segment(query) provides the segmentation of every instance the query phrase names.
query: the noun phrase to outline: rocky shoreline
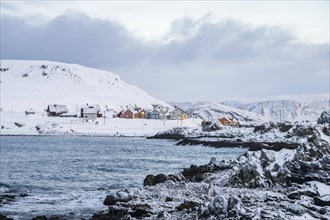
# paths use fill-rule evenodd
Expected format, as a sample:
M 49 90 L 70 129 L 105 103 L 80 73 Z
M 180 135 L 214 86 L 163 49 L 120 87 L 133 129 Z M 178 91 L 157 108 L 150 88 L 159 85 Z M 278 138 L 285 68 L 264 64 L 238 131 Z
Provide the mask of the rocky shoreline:
M 329 142 L 323 139 L 325 134 L 321 133 L 323 129 L 319 127 L 297 126 L 286 131 L 286 136 L 292 139 L 305 140 L 279 148 L 270 143 L 271 149 L 251 149 L 234 161 L 218 161 L 213 157 L 210 163 L 202 166 L 192 166 L 177 174 L 169 175 L 160 174 L 147 176 L 144 181 L 144 187 L 139 189 L 127 189 L 119 191 L 115 194 L 107 196 L 103 203 L 109 207 L 108 212 L 102 212 L 94 214 L 91 219 L 95 220 L 114 219 L 252 219 L 330 219 L 330 149 Z M 202 142 L 189 142 L 188 144 L 200 144 Z M 260 135 L 268 133 L 264 131 L 258 131 Z
M 183 129 L 174 129 L 158 135 L 152 138 L 168 138 L 178 140 L 177 146 L 182 145 L 198 144 L 210 147 L 224 147 L 228 146 L 249 147 L 248 151 L 235 160 L 219 161 L 214 158 L 206 165 L 198 166 L 192 165 L 179 173 L 171 175 L 160 174 L 147 176 L 144 181 L 144 187 L 136 189 L 124 189 L 106 197 L 103 204 L 109 207 L 107 211 L 95 213 L 90 220 L 124 219 L 252 219 L 330 219 L 330 159 L 329 124 L 315 126 L 305 125 L 299 125 L 287 126 L 285 130 L 281 124 L 267 124 L 260 127 L 246 128 L 245 132 L 240 132 L 240 128 L 227 130 L 218 130 L 207 133 L 200 133 Z M 34 220 L 62 219 L 59 217 L 37 216 Z M 11 219 L 5 217 L 0 215 L 0 219 Z

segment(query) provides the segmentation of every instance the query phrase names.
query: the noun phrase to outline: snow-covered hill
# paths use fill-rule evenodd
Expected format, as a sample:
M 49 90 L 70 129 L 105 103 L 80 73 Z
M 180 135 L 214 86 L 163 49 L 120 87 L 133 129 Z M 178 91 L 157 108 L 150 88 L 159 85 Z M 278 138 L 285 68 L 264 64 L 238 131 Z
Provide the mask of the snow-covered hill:
M 267 99 L 259 100 L 232 101 L 221 102 L 222 104 L 236 108 L 260 114 L 274 121 L 304 121 L 302 120 L 316 121 L 322 112 L 329 109 L 329 94 L 322 94 L 318 95 L 311 95 L 289 96 L 285 96 L 271 97 Z
M 265 98 L 256 98 L 240 100 L 231 100 L 219 102 L 199 102 L 195 103 L 186 102 L 178 103 L 172 102 L 171 105 L 176 105 L 187 111 L 195 113 L 207 119 L 226 115 L 234 117 L 235 113 L 239 114 L 244 118 L 249 117 L 255 120 L 256 119 L 276 121 L 304 121 L 306 120 L 316 122 L 318 118 L 323 111 L 330 110 L 329 94 L 320 94 L 318 95 L 307 95 L 285 96 L 281 96 Z M 254 113 L 254 115 L 249 115 Z
M 246 122 L 251 123 L 260 123 L 268 121 L 268 119 L 259 114 L 226 106 L 216 102 L 199 102 L 195 104 L 190 104 L 186 102 L 183 104 L 178 103 L 174 103 L 172 104 L 176 104 L 187 111 L 190 114 L 194 114 L 206 120 L 218 120 L 219 118 L 226 117 L 233 118 L 241 122 L 242 123 Z
M 23 111 L 31 108 L 38 112 L 42 112 L 46 108 L 48 104 L 64 104 L 68 106 L 69 111 L 73 112 L 77 110 L 77 105 L 82 105 L 89 103 L 90 105 L 97 104 L 104 110 L 106 106 L 110 109 L 119 110 L 128 106 L 132 107 L 136 106 L 144 108 L 151 108 L 153 104 L 159 104 L 165 106 L 170 106 L 164 102 L 152 97 L 142 90 L 136 87 L 123 82 L 118 75 L 110 72 L 86 67 L 80 65 L 46 61 L 1 60 L 1 108 L 5 111 Z

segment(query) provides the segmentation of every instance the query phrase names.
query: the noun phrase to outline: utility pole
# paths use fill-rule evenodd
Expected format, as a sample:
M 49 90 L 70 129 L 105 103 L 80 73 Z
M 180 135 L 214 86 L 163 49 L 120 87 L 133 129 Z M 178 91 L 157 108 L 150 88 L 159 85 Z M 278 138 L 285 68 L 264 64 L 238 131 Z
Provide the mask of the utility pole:
M 182 116 L 182 112 L 180 116 L 181 120 L 181 128 L 182 126 L 182 120 L 183 122 Z

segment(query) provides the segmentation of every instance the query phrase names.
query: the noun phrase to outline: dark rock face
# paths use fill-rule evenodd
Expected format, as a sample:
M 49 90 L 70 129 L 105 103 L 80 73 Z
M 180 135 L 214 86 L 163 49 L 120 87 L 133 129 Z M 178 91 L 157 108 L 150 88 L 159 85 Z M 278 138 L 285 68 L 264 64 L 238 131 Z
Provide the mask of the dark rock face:
M 299 190 L 291 192 L 288 194 L 288 198 L 293 199 L 300 199 L 302 195 L 303 196 L 313 197 L 318 196 L 318 193 L 310 189 L 302 189 L 304 190 Z
M 262 188 L 269 187 L 275 184 L 288 184 L 295 183 L 302 184 L 311 181 L 318 181 L 326 184 L 330 184 L 330 147 L 328 143 L 320 139 L 319 134 L 313 130 L 311 131 L 307 130 L 306 135 L 310 136 L 309 141 L 299 146 L 292 160 L 285 163 L 283 167 L 281 167 L 275 163 L 271 168 L 270 166 L 275 160 L 274 156 L 270 154 L 270 152 L 265 150 L 259 151 L 261 153 L 252 154 L 248 152 L 242 155 L 241 158 L 244 158 L 247 162 L 238 170 L 236 174 L 231 177 L 229 181 L 229 185 L 236 186 L 240 186 L 252 188 Z M 290 197 L 297 199 L 301 195 L 293 195 Z M 307 195 L 310 196 L 317 196 L 315 195 Z
M 185 209 L 190 210 L 196 210 L 199 204 L 196 202 L 192 201 L 189 201 L 182 203 L 177 207 L 175 208 L 180 211 L 181 211 Z
M 105 205 L 111 206 L 112 205 L 116 205 L 118 203 L 122 202 L 124 203 L 130 201 L 132 198 L 132 196 L 125 191 L 123 192 L 118 192 L 114 195 L 108 195 L 105 199 L 103 203 Z
M 324 111 L 324 113 L 323 111 L 317 121 L 318 124 L 323 124 L 327 123 L 330 124 L 330 111 Z
M 144 180 L 144 181 L 143 185 L 146 186 L 152 186 L 157 184 L 160 183 L 167 181 L 170 178 L 164 174 L 159 174 L 155 176 L 153 175 L 148 175 Z
M 150 139 L 170 139 L 179 140 L 184 138 L 185 136 L 186 129 L 184 128 L 178 127 L 164 132 L 160 132 L 153 136 L 147 138 Z
M 290 122 L 286 122 L 276 123 L 268 122 L 270 123 L 265 123 L 261 125 L 255 127 L 253 131 L 253 132 L 257 133 L 264 134 L 272 130 L 279 130 L 281 132 L 288 132 L 293 126 Z
M 131 198 L 129 196 L 121 198 L 121 197 L 116 196 L 112 195 L 108 195 L 105 199 L 103 203 L 105 205 L 114 205 L 118 202 L 128 202 Z
M 330 206 L 330 194 L 326 195 L 322 197 L 317 197 L 317 196 L 313 198 L 314 204 L 320 206 Z
M 20 122 L 14 122 L 14 123 L 17 127 L 21 127 L 25 126 L 25 124 Z
M 132 218 L 129 216 L 128 209 L 126 208 L 115 206 L 110 206 L 108 212 L 102 212 L 94 214 L 93 215 L 91 218 L 91 220 L 122 220 L 120 219 L 127 220 Z
M 221 128 L 218 123 L 213 123 L 209 122 L 211 123 L 204 123 L 206 124 L 202 127 L 203 131 L 207 132 L 221 130 Z
M 291 176 L 290 181 L 297 183 L 304 183 L 308 181 L 312 181 L 314 180 L 319 181 L 326 184 L 330 184 L 330 147 L 328 143 L 324 141 L 319 139 L 319 134 L 313 132 L 313 137 L 309 139 L 309 142 L 303 144 L 299 147 L 299 151 L 294 156 L 293 160 L 288 163 L 286 167 L 290 170 Z

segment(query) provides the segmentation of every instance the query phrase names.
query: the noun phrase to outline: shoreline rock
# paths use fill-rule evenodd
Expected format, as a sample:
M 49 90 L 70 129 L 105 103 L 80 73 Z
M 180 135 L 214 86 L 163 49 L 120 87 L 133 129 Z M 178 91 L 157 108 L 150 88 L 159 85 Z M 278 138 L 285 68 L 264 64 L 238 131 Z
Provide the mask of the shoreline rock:
M 111 202 L 107 203 L 109 208 L 108 212 L 94 214 L 91 220 L 112 219 L 134 219 L 138 218 L 159 219 L 193 219 L 197 218 L 212 219 L 289 219 L 301 216 L 320 219 L 330 219 L 329 194 L 320 196 L 318 187 L 310 181 L 317 181 L 330 187 L 330 148 L 329 143 L 321 139 L 319 132 L 314 128 L 292 127 L 287 132 L 305 139 L 300 143 L 296 143 L 291 147 L 273 147 L 247 151 L 236 160 L 230 161 L 217 161 L 213 157 L 209 164 L 198 166 L 192 165 L 178 174 L 168 176 L 163 174 L 149 175 L 145 179 L 143 188 L 122 190 L 109 197 Z M 121 198 L 131 198 L 125 201 Z M 284 143 L 289 146 L 293 143 Z

